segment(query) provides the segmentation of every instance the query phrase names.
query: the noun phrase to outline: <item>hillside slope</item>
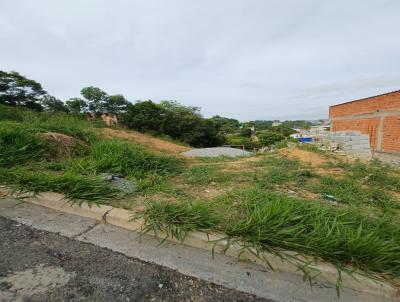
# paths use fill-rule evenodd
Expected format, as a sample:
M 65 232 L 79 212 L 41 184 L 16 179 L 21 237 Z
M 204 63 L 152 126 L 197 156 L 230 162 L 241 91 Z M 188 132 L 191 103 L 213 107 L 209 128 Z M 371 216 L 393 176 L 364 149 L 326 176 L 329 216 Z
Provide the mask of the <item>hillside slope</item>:
M 109 138 L 119 138 L 128 139 L 133 141 L 143 146 L 152 151 L 160 153 L 167 153 L 173 155 L 179 155 L 180 153 L 191 149 L 191 148 L 173 143 L 168 141 L 135 131 L 129 130 L 119 130 L 107 128 L 104 128 L 99 131 L 104 137 Z

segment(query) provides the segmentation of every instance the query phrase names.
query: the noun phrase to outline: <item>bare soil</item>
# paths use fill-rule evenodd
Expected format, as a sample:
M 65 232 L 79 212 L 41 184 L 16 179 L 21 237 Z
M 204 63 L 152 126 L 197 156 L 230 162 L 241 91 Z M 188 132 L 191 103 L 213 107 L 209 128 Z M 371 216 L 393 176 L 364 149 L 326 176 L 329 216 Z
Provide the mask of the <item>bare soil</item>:
M 103 135 L 108 138 L 121 138 L 131 140 L 147 148 L 152 151 L 159 153 L 167 153 L 173 155 L 180 155 L 182 152 L 190 150 L 191 148 L 184 146 L 172 143 L 165 140 L 141 133 L 135 131 L 115 130 L 117 129 L 104 128 L 99 132 Z
M 307 164 L 309 164 L 314 167 L 317 167 L 321 165 L 332 161 L 321 154 L 320 154 L 299 149 L 295 148 L 291 149 L 286 148 L 280 150 L 279 153 L 286 156 L 290 159 L 296 159 L 300 160 L 300 162 Z

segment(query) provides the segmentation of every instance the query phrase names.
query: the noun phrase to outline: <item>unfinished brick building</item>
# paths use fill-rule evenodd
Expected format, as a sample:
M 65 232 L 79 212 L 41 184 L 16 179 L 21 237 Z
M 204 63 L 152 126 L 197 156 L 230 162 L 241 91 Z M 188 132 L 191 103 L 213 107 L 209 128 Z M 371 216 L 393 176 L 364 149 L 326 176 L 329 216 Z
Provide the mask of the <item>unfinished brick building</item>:
M 329 114 L 331 121 L 331 131 L 358 131 L 369 136 L 371 148 L 373 152 L 378 152 L 400 154 L 400 90 L 392 92 L 336 105 L 329 107 Z

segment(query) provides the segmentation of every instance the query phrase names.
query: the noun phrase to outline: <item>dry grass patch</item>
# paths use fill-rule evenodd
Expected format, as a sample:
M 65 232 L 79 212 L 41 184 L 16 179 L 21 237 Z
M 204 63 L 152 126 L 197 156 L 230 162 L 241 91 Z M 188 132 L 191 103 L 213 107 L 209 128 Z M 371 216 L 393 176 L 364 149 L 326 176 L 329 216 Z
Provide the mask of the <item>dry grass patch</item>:
M 75 154 L 80 151 L 84 150 L 85 148 L 89 148 L 87 144 L 80 140 L 65 134 L 54 132 L 39 133 L 39 138 L 49 143 L 52 147 L 52 155 L 56 158 L 63 158 L 68 157 Z
M 295 148 L 290 149 L 286 148 L 278 150 L 278 153 L 283 155 L 289 158 L 290 159 L 297 159 L 302 163 L 311 165 L 313 167 L 317 167 L 323 164 L 325 164 L 329 162 L 332 162 L 332 160 L 321 154 L 316 153 Z
M 102 128 L 104 129 L 99 129 L 100 133 L 107 138 L 118 138 L 127 139 L 135 142 L 139 144 L 144 146 L 152 151 L 160 153 L 167 153 L 173 155 L 180 155 L 182 152 L 190 150 L 190 148 L 185 146 L 180 145 L 158 138 L 138 132 L 129 130 L 119 130 L 107 128 Z

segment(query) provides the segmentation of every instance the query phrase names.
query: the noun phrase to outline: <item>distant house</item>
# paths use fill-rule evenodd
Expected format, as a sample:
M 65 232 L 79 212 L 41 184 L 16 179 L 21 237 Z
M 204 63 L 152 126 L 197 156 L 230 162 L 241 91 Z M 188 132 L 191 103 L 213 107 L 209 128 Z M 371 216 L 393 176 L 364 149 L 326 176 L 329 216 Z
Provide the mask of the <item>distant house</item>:
M 116 115 L 114 114 L 102 114 L 101 117 L 102 120 L 109 126 L 118 124 L 118 119 Z
M 356 131 L 369 136 L 371 150 L 379 152 L 400 154 L 400 90 L 379 95 L 331 106 L 329 109 L 329 114 L 331 122 L 331 132 L 344 131 Z
M 273 121 L 272 126 L 273 127 L 277 127 L 282 124 L 280 121 Z

